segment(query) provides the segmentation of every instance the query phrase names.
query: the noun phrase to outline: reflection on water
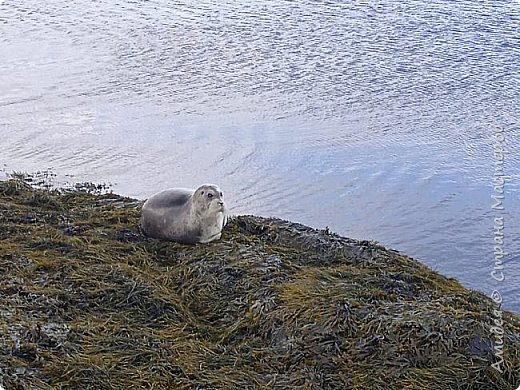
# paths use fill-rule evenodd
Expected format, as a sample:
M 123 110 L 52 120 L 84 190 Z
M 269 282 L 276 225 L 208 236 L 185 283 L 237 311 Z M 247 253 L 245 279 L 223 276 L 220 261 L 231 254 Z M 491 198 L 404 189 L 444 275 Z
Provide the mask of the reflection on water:
M 6 0 L 0 4 L 0 152 L 3 169 L 33 171 L 50 168 L 64 180 L 111 182 L 116 192 L 143 198 L 164 187 L 216 182 L 224 189 L 233 212 L 278 216 L 322 228 L 326 226 L 344 235 L 375 240 L 418 257 L 432 267 L 486 293 L 498 287 L 505 296 L 505 306 L 519 311 L 520 245 L 518 170 L 520 166 L 516 113 L 518 105 L 519 5 L 513 1 L 482 2 L 465 0 L 457 2 L 380 0 L 347 2 L 262 0 L 248 4 L 232 0 L 187 2 L 149 1 L 54 1 L 50 4 L 32 0 L 21 2 Z M 489 276 L 493 266 L 493 220 L 491 180 L 494 173 L 492 126 L 502 127 L 506 135 L 506 172 L 510 175 L 505 202 L 506 248 L 511 254 L 504 264 L 507 280 L 499 285 Z

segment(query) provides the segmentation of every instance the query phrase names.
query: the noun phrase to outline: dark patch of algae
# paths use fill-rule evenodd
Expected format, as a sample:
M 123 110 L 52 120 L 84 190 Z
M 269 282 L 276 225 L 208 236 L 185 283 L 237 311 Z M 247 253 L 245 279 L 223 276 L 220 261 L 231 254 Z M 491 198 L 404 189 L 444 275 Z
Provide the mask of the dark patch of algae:
M 492 333 L 494 304 L 481 293 L 471 291 L 404 255 L 366 241 L 360 242 L 281 220 L 247 216 L 233 218 L 219 241 L 210 244 L 190 246 L 143 238 L 137 227 L 141 202 L 111 194 L 97 195 L 89 191 L 55 191 L 33 188 L 21 179 L 0 182 L 0 383 L 7 389 L 459 389 L 514 389 L 520 382 L 520 318 L 504 311 L 504 374 L 495 371 Z

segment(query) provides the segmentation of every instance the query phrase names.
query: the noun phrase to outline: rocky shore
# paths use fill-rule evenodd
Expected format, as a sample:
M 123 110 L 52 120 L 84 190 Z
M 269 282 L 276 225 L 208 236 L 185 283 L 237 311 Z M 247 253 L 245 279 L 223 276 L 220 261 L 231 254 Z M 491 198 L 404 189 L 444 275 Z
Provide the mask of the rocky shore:
M 144 238 L 138 228 L 140 201 L 111 194 L 98 194 L 95 186 L 66 190 L 36 189 L 21 178 L 0 182 L 0 385 L 7 389 L 432 389 L 516 389 L 520 382 L 520 317 L 504 310 L 497 329 L 495 303 L 479 292 L 469 290 L 403 254 L 366 241 L 358 241 L 275 218 L 241 216 L 233 218 L 219 241 L 203 245 L 185 245 Z M 497 351 L 495 333 L 498 328 L 503 331 L 503 349 Z

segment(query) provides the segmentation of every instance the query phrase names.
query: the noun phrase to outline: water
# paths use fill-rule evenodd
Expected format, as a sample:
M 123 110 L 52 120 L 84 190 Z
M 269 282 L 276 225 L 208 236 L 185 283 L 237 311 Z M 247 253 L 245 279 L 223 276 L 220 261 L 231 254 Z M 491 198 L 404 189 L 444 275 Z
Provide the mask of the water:
M 223 187 L 231 212 L 278 216 L 359 239 L 371 239 L 412 255 L 437 270 L 489 295 L 496 288 L 504 297 L 504 307 L 520 312 L 520 232 L 518 127 L 520 44 L 520 4 L 515 1 L 408 1 L 262 0 L 250 3 L 234 1 L 129 1 L 87 0 L 42 2 L 5 0 L 0 3 L 0 162 L 3 172 L 52 169 L 60 180 L 111 183 L 115 192 L 143 199 L 166 186 L 195 186 L 212 181 Z M 504 172 L 508 175 L 503 212 L 491 209 L 495 168 L 493 131 L 497 128 L 504 133 L 506 151 Z M 504 216 L 505 281 L 497 282 L 489 275 L 493 268 L 494 218 Z

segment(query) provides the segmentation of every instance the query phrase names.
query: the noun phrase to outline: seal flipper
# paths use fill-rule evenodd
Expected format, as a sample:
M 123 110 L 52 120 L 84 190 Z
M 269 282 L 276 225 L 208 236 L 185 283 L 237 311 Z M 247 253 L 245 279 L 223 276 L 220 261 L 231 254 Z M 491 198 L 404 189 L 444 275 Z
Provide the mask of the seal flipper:
M 200 227 L 189 230 L 182 236 L 175 240 L 176 241 L 188 244 L 196 244 L 201 242 L 202 233 L 202 229 Z

